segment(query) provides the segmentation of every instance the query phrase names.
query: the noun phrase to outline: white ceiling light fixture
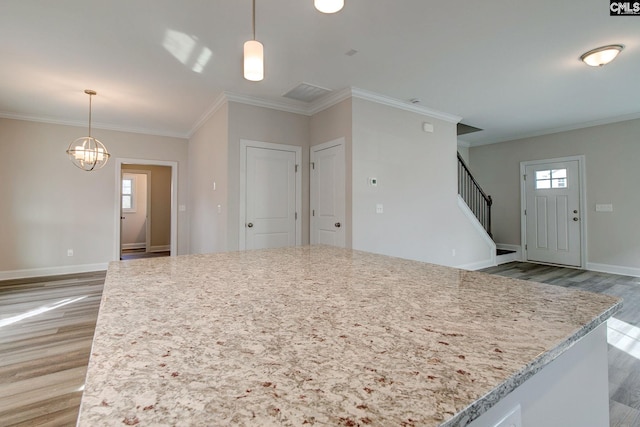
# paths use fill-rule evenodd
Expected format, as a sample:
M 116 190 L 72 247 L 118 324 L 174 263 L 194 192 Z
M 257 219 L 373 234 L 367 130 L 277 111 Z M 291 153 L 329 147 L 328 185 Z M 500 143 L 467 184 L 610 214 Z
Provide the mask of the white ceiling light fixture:
M 98 94 L 94 91 L 88 89 L 83 92 L 89 95 L 89 119 L 88 136 L 78 138 L 70 144 L 66 152 L 74 165 L 85 171 L 90 171 L 101 168 L 105 166 L 110 156 L 105 146 L 98 140 L 91 136 L 91 118 L 92 106 L 91 104 L 92 96 Z
M 244 43 L 244 78 L 251 81 L 261 81 L 264 77 L 264 55 L 263 46 L 260 42 L 256 40 L 255 33 L 255 0 L 253 0 L 252 23 L 253 35 L 253 39 Z
M 618 44 L 613 45 L 609 45 L 597 48 L 589 51 L 580 56 L 580 59 L 586 64 L 590 66 L 596 67 L 605 65 L 613 61 L 622 50 L 625 46 Z
M 317 10 L 323 13 L 329 14 L 339 12 L 344 6 L 344 0 L 314 0 L 314 5 Z

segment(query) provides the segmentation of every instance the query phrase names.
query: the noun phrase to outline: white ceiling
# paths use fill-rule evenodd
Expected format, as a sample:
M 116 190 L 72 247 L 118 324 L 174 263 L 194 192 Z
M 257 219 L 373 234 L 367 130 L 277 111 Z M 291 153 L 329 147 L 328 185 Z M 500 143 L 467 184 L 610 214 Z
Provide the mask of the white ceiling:
M 315 11 L 312 0 L 257 0 L 256 36 L 265 46 L 265 80 L 257 83 L 242 79 L 242 45 L 251 38 L 251 0 L 0 0 L 0 116 L 63 123 L 87 125 L 88 98 L 83 89 L 95 89 L 99 95 L 93 99 L 93 126 L 187 137 L 224 91 L 286 103 L 282 95 L 302 81 L 336 91 L 353 87 L 405 101 L 418 97 L 423 107 L 463 117 L 463 122 L 485 130 L 462 138 L 473 145 L 501 141 L 593 124 L 640 117 L 640 16 L 610 17 L 607 0 L 486 0 L 482 1 L 384 0 L 347 0 L 344 10 L 331 16 Z M 627 46 L 616 61 L 603 68 L 590 68 L 577 59 L 583 52 L 613 42 Z M 351 48 L 358 51 L 354 56 L 345 55 Z

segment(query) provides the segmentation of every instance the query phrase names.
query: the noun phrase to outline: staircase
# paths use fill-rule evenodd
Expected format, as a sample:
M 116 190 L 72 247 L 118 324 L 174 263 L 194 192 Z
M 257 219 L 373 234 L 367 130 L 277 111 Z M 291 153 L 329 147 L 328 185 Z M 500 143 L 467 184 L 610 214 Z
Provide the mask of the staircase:
M 468 167 L 458 152 L 457 156 L 458 160 L 458 193 L 462 198 L 478 220 L 489 236 L 493 238 L 491 230 L 491 207 L 493 202 L 491 196 L 487 196 L 471 173 Z
M 458 192 L 469 208 L 493 241 L 491 226 L 491 209 L 493 202 L 492 198 L 483 191 L 459 153 L 458 154 Z M 509 249 L 499 248 L 496 251 L 496 261 L 497 265 L 521 259 L 520 255 L 517 251 Z

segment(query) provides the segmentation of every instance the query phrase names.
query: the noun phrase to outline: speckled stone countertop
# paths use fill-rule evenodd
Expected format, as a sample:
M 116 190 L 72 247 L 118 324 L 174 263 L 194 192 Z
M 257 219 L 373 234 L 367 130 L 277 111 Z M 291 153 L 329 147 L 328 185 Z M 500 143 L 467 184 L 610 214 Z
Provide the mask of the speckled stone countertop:
M 109 265 L 79 417 L 78 426 L 270 425 L 375 426 L 462 426 L 468 424 L 615 312 L 622 302 L 607 296 L 355 251 L 317 246 L 115 262 Z

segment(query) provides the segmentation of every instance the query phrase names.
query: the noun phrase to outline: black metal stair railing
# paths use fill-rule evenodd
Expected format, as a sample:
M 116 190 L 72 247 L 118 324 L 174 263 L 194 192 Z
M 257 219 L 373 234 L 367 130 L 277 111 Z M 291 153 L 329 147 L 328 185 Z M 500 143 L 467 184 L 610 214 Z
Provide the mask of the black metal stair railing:
M 491 214 L 492 198 L 485 193 L 472 175 L 468 167 L 458 152 L 458 192 L 479 221 L 490 236 L 492 236 L 491 227 Z

